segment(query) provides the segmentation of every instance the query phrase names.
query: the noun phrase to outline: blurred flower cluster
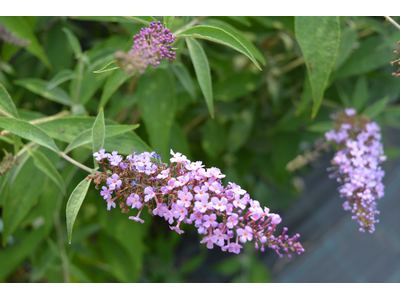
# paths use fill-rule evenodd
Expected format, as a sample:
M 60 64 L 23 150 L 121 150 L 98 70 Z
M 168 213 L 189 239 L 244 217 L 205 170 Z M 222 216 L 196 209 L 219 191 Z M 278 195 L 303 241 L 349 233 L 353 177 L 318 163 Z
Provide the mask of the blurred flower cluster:
M 8 44 L 9 44 L 20 47 L 26 47 L 30 45 L 30 40 L 28 39 L 23 39 L 18 37 L 11 32 L 13 31 L 6 30 L 4 25 L 2 24 L 0 24 L 0 41 L 2 41 Z
M 352 218 L 358 222 L 360 226 L 360 231 L 368 230 L 371 234 L 376 229 L 374 224 L 380 222 L 374 218 L 379 212 L 376 208 L 376 200 L 384 196 L 384 186 L 381 181 L 385 174 L 379 164 L 387 159 L 383 154 L 383 147 L 380 141 L 381 139 L 380 128 L 375 122 L 371 122 L 367 116 L 363 115 L 358 115 L 355 109 L 349 108 L 344 111 L 333 116 L 336 128 L 325 133 L 326 140 L 336 144 L 339 150 L 336 153 L 332 161 L 334 172 L 329 176 L 336 178 L 341 185 L 339 189 L 340 196 L 347 199 L 343 204 L 343 209 L 351 211 L 354 215 Z
M 256 249 L 265 250 L 265 245 L 274 250 L 282 258 L 281 250 L 290 257 L 289 250 L 300 255 L 305 250 L 297 239 L 301 236 L 297 234 L 290 238 L 286 233 L 288 229 L 285 227 L 280 235 L 274 236 L 275 228 L 282 220 L 278 214 L 270 213 L 269 208 L 260 206 L 259 201 L 251 199 L 248 193 L 235 183 L 229 183 L 225 188 L 220 181 L 226 176 L 217 168 L 213 167 L 208 169 L 203 168 L 202 162 L 190 162 L 184 154 L 171 152 L 170 166 L 161 162 L 161 156 L 154 152 L 128 155 L 125 159 L 115 151 L 110 154 L 103 149 L 94 154 L 98 162 L 104 167 L 104 171 L 88 177 L 93 178 L 97 188 L 100 183 L 106 182 L 106 186 L 102 186 L 101 195 L 107 202 L 107 209 L 115 208 L 117 199 L 123 213 L 127 213 L 132 209 L 138 209 L 137 215 L 128 218 L 138 222 L 145 222 L 139 217 L 146 206 L 151 215 L 162 217 L 170 224 L 170 228 L 180 234 L 184 232 L 180 227 L 182 223 L 194 224 L 200 234 L 205 235 L 200 243 L 206 243 L 208 249 L 212 249 L 215 245 L 220 246 L 222 250 L 238 254 L 242 250 L 242 245 L 248 241 L 254 241 Z

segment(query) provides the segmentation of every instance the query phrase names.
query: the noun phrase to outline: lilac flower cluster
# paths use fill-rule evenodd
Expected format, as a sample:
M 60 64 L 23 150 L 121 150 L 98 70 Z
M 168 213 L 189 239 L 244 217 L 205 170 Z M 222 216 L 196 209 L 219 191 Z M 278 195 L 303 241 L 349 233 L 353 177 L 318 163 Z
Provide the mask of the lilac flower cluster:
M 142 28 L 139 34 L 133 36 L 134 42 L 132 49 L 128 53 L 120 52 L 116 52 L 116 58 L 121 68 L 125 69 L 128 74 L 132 74 L 136 72 L 140 74 L 143 74 L 148 65 L 158 66 L 163 58 L 168 58 L 170 61 L 175 58 L 175 52 L 171 51 L 172 47 L 171 45 L 175 38 L 170 32 L 169 28 L 164 28 L 160 21 L 153 21 L 148 28 Z
M 0 41 L 3 41 L 8 44 L 14 45 L 20 47 L 25 47 L 31 44 L 29 39 L 22 39 L 16 36 L 10 31 L 6 30 L 3 24 L 0 24 Z
M 137 222 L 145 222 L 139 217 L 146 206 L 151 215 L 156 215 L 163 218 L 170 224 L 170 228 L 180 234 L 184 232 L 180 227 L 182 223 L 194 224 L 199 234 L 204 235 L 200 243 L 206 243 L 207 248 L 212 249 L 216 244 L 224 251 L 232 252 L 237 254 L 241 251 L 242 245 L 248 241 L 254 241 L 256 249 L 264 251 L 266 247 L 273 249 L 279 256 L 283 257 L 279 250 L 283 251 L 290 257 L 289 250 L 300 255 L 304 250 L 301 243 L 296 240 L 301 236 L 297 234 L 290 238 L 286 233 L 288 229 L 285 227 L 279 236 L 274 236 L 275 228 L 282 220 L 278 214 L 271 213 L 267 207 L 261 208 L 259 201 L 251 199 L 248 193 L 238 185 L 230 182 L 225 188 L 220 180 L 226 176 L 216 167 L 205 169 L 201 161 L 193 162 L 189 161 L 184 154 L 171 152 L 170 166 L 161 162 L 161 156 L 154 153 L 145 152 L 138 155 L 135 151 L 125 159 L 115 151 L 110 154 L 103 149 L 93 154 L 103 167 L 105 171 L 89 177 L 93 178 L 97 188 L 100 183 L 106 182 L 100 193 L 106 201 L 108 210 L 116 206 L 115 202 L 119 199 L 119 205 L 123 213 L 127 213 L 132 209 L 138 210 L 137 215 L 128 218 Z
M 332 130 L 325 133 L 326 139 L 335 143 L 339 148 L 332 161 L 335 170 L 330 177 L 336 177 L 338 182 L 341 184 L 339 190 L 341 197 L 348 199 L 343 204 L 344 210 L 349 210 L 355 215 L 351 218 L 357 221 L 360 226 L 359 230 L 363 232 L 367 229 L 371 234 L 375 229 L 375 223 L 380 222 L 374 218 L 379 212 L 376 208 L 376 200 L 384 196 L 384 186 L 381 181 L 385 174 L 379 164 L 387 159 L 383 154 L 383 147 L 379 140 L 381 140 L 380 127 L 374 122 L 370 122 L 367 117 L 358 115 L 355 109 L 349 108 L 334 117 L 338 122 L 336 130 Z

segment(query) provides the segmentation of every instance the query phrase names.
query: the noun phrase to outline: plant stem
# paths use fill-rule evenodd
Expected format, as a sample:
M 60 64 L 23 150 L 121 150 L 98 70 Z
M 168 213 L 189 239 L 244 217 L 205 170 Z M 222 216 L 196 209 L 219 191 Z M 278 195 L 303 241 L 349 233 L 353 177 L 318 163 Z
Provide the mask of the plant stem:
M 385 18 L 397 28 L 400 30 L 400 25 L 390 17 L 388 16 L 384 16 Z
M 88 167 L 78 162 L 67 155 L 63 152 L 60 152 L 59 155 L 60 156 L 73 164 L 74 164 L 84 170 L 90 173 L 92 173 L 92 169 L 91 169 Z

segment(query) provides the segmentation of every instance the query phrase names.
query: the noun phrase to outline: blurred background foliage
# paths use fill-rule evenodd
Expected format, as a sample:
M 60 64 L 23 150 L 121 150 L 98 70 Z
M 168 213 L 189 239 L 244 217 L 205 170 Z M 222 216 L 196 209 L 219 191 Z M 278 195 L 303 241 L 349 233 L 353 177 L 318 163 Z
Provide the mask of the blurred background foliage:
M 318 113 L 312 120 L 312 91 L 308 80 L 305 60 L 295 36 L 295 17 L 207 17 L 201 23 L 234 29 L 239 32 L 258 49 L 261 72 L 248 57 L 226 46 L 206 40 L 196 40 L 204 50 L 210 65 L 215 118 L 211 116 L 198 82 L 187 44 L 182 38 L 174 44 L 177 53 L 175 62 L 164 62 L 157 68 L 150 66 L 142 76 L 125 76 L 122 70 L 93 74 L 113 60 L 114 51 L 131 49 L 134 36 L 146 25 L 123 17 L 0 17 L 0 22 L 17 35 L 31 40 L 31 44 L 24 49 L 0 42 L 0 81 L 10 94 L 17 108 L 20 118 L 28 121 L 70 110 L 73 120 L 68 116 L 39 124 L 55 141 L 61 150 L 84 130 L 90 129 L 100 106 L 104 108 L 106 124 L 141 124 L 135 131 L 107 138 L 105 145 L 107 151 L 118 150 L 121 154 L 154 149 L 169 160 L 169 149 L 183 153 L 192 161 L 203 161 L 206 167 L 217 166 L 226 176 L 226 182 L 236 182 L 272 211 L 282 213 L 302 193 L 304 186 L 301 176 L 311 170 L 310 165 L 292 174 L 286 170 L 287 163 L 306 150 L 312 150 L 313 143 L 331 128 L 330 115 L 346 107 L 352 107 L 371 116 L 383 127 L 400 128 L 399 79 L 391 75 L 397 68 L 391 66 L 400 32 L 382 17 L 340 17 L 340 47 Z M 259 257 L 276 253 L 258 253 L 251 244 L 239 255 L 206 249 L 194 227 L 185 224 L 183 236 L 171 231 L 164 220 L 143 214 L 144 224 L 134 223 L 117 209 L 108 211 L 98 191 L 91 185 L 75 222 L 72 243 L 67 242 L 65 219 L 66 202 L 74 187 L 88 174 L 43 147 L 37 147 L 61 173 L 66 189 L 65 195 L 37 166 L 26 152 L 8 174 L 0 176 L 0 235 L 3 246 L 0 250 L 0 282 L 273 282 L 266 265 L 260 264 Z M 92 150 L 87 144 L 68 153 L 76 160 L 87 165 L 92 165 Z M 0 136 L 0 147 L 11 153 L 19 150 L 17 136 Z M 175 17 L 171 29 L 172 33 L 192 21 L 195 17 Z M 400 148 L 385 149 L 389 159 L 400 155 Z M 56 79 L 60 80 L 55 88 L 48 88 Z M 297 228 L 289 228 L 292 236 Z M 76 93 L 80 81 L 80 94 Z M 2 150 L 0 158 L 6 157 Z

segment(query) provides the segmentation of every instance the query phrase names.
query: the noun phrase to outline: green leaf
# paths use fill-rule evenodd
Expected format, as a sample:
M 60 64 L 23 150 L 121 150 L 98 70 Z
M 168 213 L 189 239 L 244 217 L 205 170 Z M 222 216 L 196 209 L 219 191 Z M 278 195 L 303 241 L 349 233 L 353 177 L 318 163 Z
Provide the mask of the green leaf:
M 209 156 L 213 158 L 217 158 L 219 156 L 224 152 L 225 148 L 227 133 L 226 126 L 218 119 L 208 119 L 205 124 L 201 140 L 201 144 L 202 148 L 207 154 Z
M 255 106 L 254 106 L 249 109 L 245 109 L 241 111 L 237 118 L 235 118 L 234 122 L 230 128 L 227 139 L 227 143 L 230 152 L 234 153 L 244 145 L 251 131 L 253 123 L 254 118 Z
M 26 163 L 23 166 L 13 182 L 11 187 L 9 190 L 9 195 L 3 205 L 4 209 L 3 214 L 4 229 L 3 234 L 3 246 L 8 238 L 16 230 L 19 225 L 28 214 L 31 209 L 34 205 L 43 187 L 45 176 L 43 172 L 38 172 L 36 167 L 33 162 L 33 159 L 28 159 Z
M 116 60 L 113 60 L 102 68 L 96 71 L 93 71 L 93 73 L 102 73 L 112 71 L 120 68 L 116 64 Z
M 380 38 L 381 37 L 373 36 L 362 41 L 359 46 L 342 65 L 339 69 L 334 72 L 331 79 L 332 81 L 336 80 L 340 78 L 344 78 L 352 76 L 364 74 L 371 71 L 386 65 L 388 65 L 393 58 L 393 53 L 390 49 L 386 48 L 382 49 L 379 48 L 382 42 Z
M 254 73 L 246 71 L 243 71 L 239 73 L 233 73 L 224 78 L 215 84 L 213 88 L 214 92 L 214 96 L 215 100 L 226 101 L 232 101 L 245 96 L 249 94 L 259 88 L 262 83 L 262 77 L 261 73 Z
M 73 117 L 67 117 L 59 118 L 46 122 L 38 124 L 37 126 L 44 130 L 49 135 L 53 138 L 65 142 L 70 143 L 85 130 L 92 129 L 95 118 L 91 117 L 71 116 Z M 127 132 L 107 138 L 103 147 L 109 152 L 114 151 L 124 154 L 131 154 L 134 149 L 139 153 L 146 151 L 151 152 L 152 150 L 144 141 L 133 132 Z M 119 125 L 117 122 L 105 119 L 105 125 Z
M 332 129 L 333 129 L 333 125 L 332 121 L 321 121 L 323 122 L 318 122 L 311 125 L 307 127 L 307 131 L 313 132 L 324 133 Z
M 193 82 L 189 72 L 185 66 L 181 63 L 174 63 L 176 64 L 171 64 L 170 67 L 177 78 L 182 85 L 184 89 L 188 92 L 192 99 L 195 99 L 196 93 L 195 95 L 195 90 Z
M 353 50 L 353 47 L 357 40 L 357 32 L 354 28 L 347 27 L 342 31 L 341 35 L 341 39 L 337 57 L 335 64 L 334 69 L 335 70 L 339 69 L 343 63 L 347 60 L 350 55 L 352 50 Z
M 49 70 L 52 67 L 46 55 L 33 32 L 29 24 L 24 17 L 6 16 L 0 16 L 0 24 L 4 24 L 4 25 L 7 30 L 11 30 L 14 34 L 20 38 L 29 39 L 31 44 L 25 48 L 26 50 L 34 55 L 42 61 L 46 66 Z
M 178 34 L 176 38 L 188 37 L 205 39 L 228 46 L 245 55 L 256 65 L 258 69 L 262 70 L 261 69 L 258 63 L 251 52 L 232 34 L 222 29 L 212 26 L 202 25 L 198 25 L 185 30 Z
M 19 116 L 15 105 L 11 97 L 3 85 L 0 82 L 0 110 L 1 110 L 6 113 L 9 117 L 19 118 Z
M 267 64 L 264 55 L 256 48 L 254 44 L 247 39 L 243 34 L 231 25 L 222 21 L 213 19 L 207 19 L 203 21 L 202 20 L 202 24 L 213 26 L 221 29 L 227 32 L 237 39 L 240 43 L 241 42 L 244 47 L 246 47 L 253 56 L 255 58 L 261 62 L 264 66 Z
M 67 106 L 72 106 L 72 101 L 70 97 L 67 92 L 57 86 L 50 90 L 47 90 L 49 82 L 38 78 L 27 78 L 25 79 L 19 79 L 14 81 L 15 84 L 23 87 L 34 93 L 39 95 L 45 98 Z
M 163 20 L 164 27 L 170 29 L 172 26 L 174 20 L 174 16 L 164 16 L 164 22 Z
M 308 17 L 295 16 L 295 31 L 297 40 L 304 56 L 311 85 L 314 103 L 312 113 L 312 119 L 316 116 L 322 101 L 324 92 L 325 89 L 338 52 L 340 40 L 340 29 L 339 18 L 327 16 L 321 17 Z
M 92 144 L 92 128 L 91 128 L 84 131 L 73 140 L 68 146 L 63 153 L 67 153 L 76 148 L 80 146 Z M 105 137 L 107 140 L 107 138 L 122 134 L 133 130 L 139 127 L 139 123 L 134 125 L 106 125 L 105 128 Z
M 105 84 L 101 97 L 99 105 L 99 109 L 104 107 L 110 98 L 115 92 L 131 75 L 127 75 L 124 70 L 117 70 L 111 74 L 108 78 Z
M 139 22 L 146 25 L 147 26 L 149 26 L 151 22 L 157 21 L 156 19 L 150 16 L 129 16 L 125 17 L 125 18 Z
M 362 113 L 370 117 L 370 118 L 374 118 L 384 111 L 389 100 L 389 97 L 387 96 L 377 101 L 365 109 Z
M 202 47 L 199 42 L 194 39 L 190 38 L 186 38 L 186 41 L 191 59 L 193 64 L 198 81 L 207 105 L 209 111 L 212 118 L 214 118 L 213 96 L 212 89 L 211 71 L 207 57 Z
M 74 71 L 66 69 L 67 70 L 63 70 L 56 74 L 49 82 L 46 89 L 48 91 L 67 81 L 72 79 L 77 78 L 77 76 Z
M 71 194 L 66 207 L 66 219 L 68 236 L 69 244 L 71 244 L 72 232 L 73 226 L 80 208 L 84 199 L 86 195 L 92 179 L 88 180 L 84 179 L 78 185 Z
M 53 139 L 44 131 L 37 126 L 29 123 L 25 121 L 19 119 L 9 118 L 0 118 L 0 127 L 1 127 L 23 138 L 30 140 L 51 150 L 57 153 L 60 152 Z
M 27 148 L 30 156 L 33 157 L 35 166 L 51 179 L 61 190 L 65 196 L 66 191 L 65 190 L 65 185 L 61 175 L 50 161 L 42 152 L 34 150 L 29 150 L 31 149 Z
M 104 113 L 103 109 L 101 108 L 99 113 L 94 122 L 92 130 L 92 137 L 93 153 L 97 152 L 104 147 L 105 134 L 105 130 Z M 97 166 L 97 162 L 95 158 L 93 157 L 95 167 Z
M 235 21 L 240 23 L 248 27 L 252 26 L 251 25 L 250 21 L 245 17 L 243 16 L 227 16 L 227 18 L 228 18 Z
M 360 76 L 357 80 L 352 96 L 351 103 L 351 107 L 357 110 L 357 111 L 361 111 L 365 106 L 367 102 L 368 98 L 368 89 L 367 80 L 365 76 Z
M 137 96 L 142 117 L 149 135 L 150 143 L 156 152 L 165 157 L 167 156 L 169 152 L 167 148 L 170 135 L 171 128 L 174 120 L 175 114 L 176 101 L 174 87 L 173 78 L 167 70 L 153 68 L 147 70 L 140 78 L 138 83 Z
M 65 33 L 68 39 L 70 45 L 74 53 L 76 58 L 80 57 L 82 53 L 82 49 L 78 39 L 74 34 L 72 31 L 65 27 L 63 27 L 62 31 Z

